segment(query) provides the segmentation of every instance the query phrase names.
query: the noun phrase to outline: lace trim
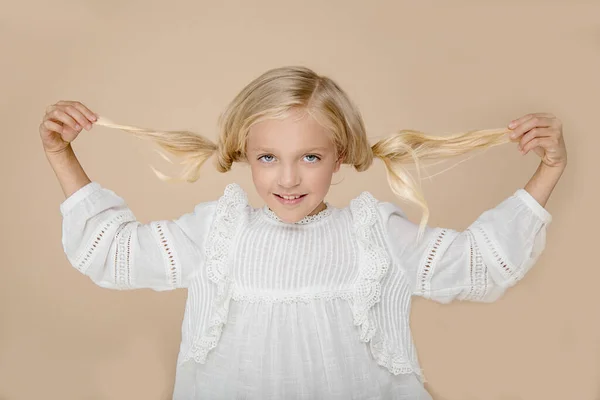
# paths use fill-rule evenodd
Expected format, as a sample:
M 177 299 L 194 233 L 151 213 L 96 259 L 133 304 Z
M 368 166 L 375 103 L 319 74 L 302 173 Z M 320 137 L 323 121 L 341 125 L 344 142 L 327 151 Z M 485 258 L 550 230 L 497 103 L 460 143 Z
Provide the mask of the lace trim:
M 383 332 L 376 326 L 376 322 L 373 317 L 372 307 L 381 300 L 381 281 L 389 269 L 391 259 L 386 248 L 378 246 L 374 237 L 376 233 L 376 224 L 378 220 L 377 200 L 368 192 L 364 192 L 356 198 L 352 200 L 350 206 L 352 212 L 355 231 L 361 250 L 361 265 L 353 298 L 352 310 L 354 317 L 354 324 L 360 327 L 360 341 L 369 343 L 369 348 L 378 365 L 382 366 L 395 375 L 416 372 L 423 383 L 425 379 L 420 369 L 414 367 L 410 358 L 404 351 L 402 344 L 392 345 L 391 341 L 385 339 Z
M 501 272 L 508 278 L 514 278 L 514 273 L 516 272 L 504 259 L 500 254 L 497 248 L 489 237 L 486 232 L 482 227 L 478 226 L 477 229 L 484 239 L 488 247 L 491 251 L 493 256 L 500 267 Z
M 431 291 L 431 274 L 437 255 L 444 240 L 448 232 L 448 229 L 441 229 L 435 240 L 430 244 L 430 248 L 427 253 L 425 261 L 420 267 L 418 277 L 418 290 L 420 294 L 424 296 Z
M 205 254 L 206 254 L 208 278 L 216 285 L 217 293 L 212 302 L 212 308 L 206 329 L 201 335 L 195 339 L 191 346 L 189 356 L 185 359 L 194 358 L 195 362 L 205 363 L 209 351 L 216 347 L 221 336 L 223 327 L 227 320 L 232 292 L 232 281 L 229 275 L 228 258 L 230 247 L 236 233 L 242 208 L 248 204 L 247 196 L 238 184 L 232 183 L 225 188 L 224 195 L 217 201 L 216 216 L 206 241 Z
M 166 267 L 166 278 L 171 287 L 175 288 L 180 286 L 181 274 L 181 269 L 179 260 L 174 248 L 172 245 L 172 240 L 165 226 L 167 221 L 154 221 L 150 223 L 153 232 L 161 245 L 163 257 Z
M 232 299 L 236 301 L 255 303 L 261 302 L 270 304 L 279 303 L 291 304 L 300 302 L 305 303 L 315 300 L 328 300 L 339 299 L 352 300 L 354 289 L 333 291 L 329 291 L 310 293 L 287 294 L 279 295 L 273 294 L 251 293 L 242 291 L 234 285 L 232 292 Z
M 130 267 L 131 237 L 133 228 L 135 227 L 135 223 L 126 223 L 121 225 L 116 234 L 116 241 L 117 243 L 115 257 L 115 281 L 118 288 L 126 288 L 131 287 L 130 272 L 131 274 Z
M 119 225 L 124 222 L 135 220 L 135 218 L 132 212 L 128 210 L 120 213 L 110 220 L 101 225 L 91 238 L 85 248 L 86 250 L 79 255 L 73 263 L 74 267 L 81 272 L 85 274 L 91 263 L 97 247 L 99 246 L 105 235 L 115 224 Z
M 355 230 L 362 256 L 353 302 L 354 324 L 360 327 L 360 341 L 367 342 L 374 336 L 376 329 L 375 323 L 370 317 L 369 312 L 374 305 L 380 301 L 381 291 L 381 280 L 389 268 L 390 259 L 386 249 L 378 246 L 373 238 L 373 227 L 378 219 L 376 207 L 377 201 L 369 192 L 364 192 L 351 201 L 350 207 L 352 212 Z
M 332 211 L 332 207 L 329 202 L 325 202 L 326 208 L 318 213 L 313 215 L 308 215 L 304 217 L 300 220 L 293 224 L 303 225 L 316 222 L 321 220 L 325 218 L 330 215 L 331 215 Z M 274 220 L 279 222 L 283 222 L 277 215 L 276 213 L 272 211 L 269 207 L 265 205 L 262 209 L 265 215 Z
M 424 376 L 422 371 L 420 368 L 416 368 L 408 361 L 409 357 L 403 351 L 394 351 L 395 347 L 391 345 L 389 341 L 385 340 L 377 340 L 379 341 L 372 340 L 370 344 L 370 348 L 373 354 L 375 355 L 377 364 L 384 367 L 394 375 L 405 374 L 416 372 L 424 383 Z
M 483 258 L 480 252 L 472 232 L 467 231 L 470 245 L 470 265 L 471 287 L 466 296 L 467 299 L 480 300 L 484 298 L 487 290 L 487 267 L 483 262 Z

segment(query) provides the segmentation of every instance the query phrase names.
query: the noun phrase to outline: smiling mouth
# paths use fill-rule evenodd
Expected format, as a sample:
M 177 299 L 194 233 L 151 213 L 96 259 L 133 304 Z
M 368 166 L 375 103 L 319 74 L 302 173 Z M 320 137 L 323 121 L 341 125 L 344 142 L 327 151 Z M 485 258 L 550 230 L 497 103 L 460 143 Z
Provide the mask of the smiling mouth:
M 287 200 L 292 200 L 304 197 L 306 194 L 295 196 L 283 196 L 278 194 L 274 194 L 280 198 Z

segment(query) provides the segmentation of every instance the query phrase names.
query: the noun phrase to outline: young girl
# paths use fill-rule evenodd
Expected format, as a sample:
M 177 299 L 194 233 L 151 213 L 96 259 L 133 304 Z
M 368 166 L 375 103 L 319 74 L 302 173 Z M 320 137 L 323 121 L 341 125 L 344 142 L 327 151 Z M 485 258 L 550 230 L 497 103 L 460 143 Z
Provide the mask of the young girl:
M 330 79 L 301 66 L 269 70 L 245 87 L 220 118 L 221 131 L 217 145 L 192 132 L 163 132 L 118 125 L 96 115 L 80 102 L 61 101 L 49 107 L 39 130 L 46 153 L 67 198 L 59 207 L 63 217 L 62 245 L 70 263 L 100 286 L 115 289 L 151 288 L 155 290 L 188 289 L 173 399 L 429 399 L 409 327 L 411 296 L 417 295 L 445 303 L 453 300 L 494 301 L 528 272 L 545 248 L 546 230 L 552 218 L 544 206 L 566 165 L 566 153 L 560 121 L 550 114 L 529 114 L 512 122 L 507 129 L 485 130 L 437 138 L 414 131 L 402 131 L 370 146 L 360 113 L 342 89 Z M 201 203 L 179 219 L 141 224 L 120 196 L 87 178 L 70 145 L 84 127 L 89 131 L 94 123 L 151 139 L 170 152 L 183 158 L 187 166 L 180 178 L 194 182 L 201 166 L 214 152 L 218 171 L 227 172 L 235 161 L 250 164 L 255 188 L 266 204 L 253 209 L 240 185 L 229 183 L 220 199 Z M 423 196 L 401 164 L 458 155 L 517 140 L 522 154 L 534 150 L 543 160 L 529 183 L 477 218 L 465 231 L 427 226 L 428 210 Z M 411 223 L 398 205 L 376 200 L 367 190 L 352 200 L 347 208 L 337 208 L 325 201 L 333 175 L 344 162 L 363 172 L 373 164 L 373 157 L 380 157 L 387 167 L 389 184 L 396 195 L 423 207 L 421 225 Z

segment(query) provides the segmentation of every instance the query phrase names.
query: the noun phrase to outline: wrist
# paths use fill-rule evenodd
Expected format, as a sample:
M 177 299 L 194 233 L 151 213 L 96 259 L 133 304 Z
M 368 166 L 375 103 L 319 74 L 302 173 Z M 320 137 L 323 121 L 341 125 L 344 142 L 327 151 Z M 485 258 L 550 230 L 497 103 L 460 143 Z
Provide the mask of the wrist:
M 545 162 L 541 162 L 538 169 L 543 173 L 550 174 L 554 174 L 559 176 L 563 173 L 566 168 L 567 163 L 565 160 L 565 162 L 558 164 L 552 166 L 544 163 Z
M 64 149 L 51 150 L 46 152 L 46 156 L 59 181 L 64 193 L 67 198 L 69 197 L 80 188 L 91 182 L 78 160 L 71 146 L 67 145 Z
M 556 185 L 560 179 L 564 170 L 565 166 L 549 166 L 541 162 L 534 174 L 525 186 L 525 190 L 529 192 L 538 202 L 540 204 L 545 207 L 548 200 Z
M 65 146 L 61 148 L 55 149 L 44 148 L 44 151 L 47 156 L 52 157 L 61 156 L 67 153 L 72 150 L 70 143 Z

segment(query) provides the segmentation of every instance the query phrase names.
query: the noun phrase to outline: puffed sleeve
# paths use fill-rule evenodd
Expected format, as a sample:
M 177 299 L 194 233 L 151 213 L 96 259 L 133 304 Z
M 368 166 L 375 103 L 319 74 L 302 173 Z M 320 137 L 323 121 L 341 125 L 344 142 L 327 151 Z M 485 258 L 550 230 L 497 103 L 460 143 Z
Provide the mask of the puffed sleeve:
M 62 244 L 69 263 L 99 286 L 118 290 L 148 288 L 159 291 L 185 287 L 199 270 L 204 261 L 203 244 L 216 209 L 216 202 L 206 202 L 196 205 L 193 211 L 173 220 L 153 221 L 144 225 L 138 221 L 123 199 L 110 190 L 104 188 L 97 182 L 91 182 L 74 193 L 59 206 L 63 218 L 62 229 Z
M 387 235 L 386 239 L 393 258 L 404 271 L 414 294 L 446 304 L 454 299 L 487 302 L 499 299 L 507 289 L 521 280 L 537 261 L 545 247 L 547 229 L 552 219 L 551 214 L 524 189 L 518 189 L 515 193 L 493 208 L 485 211 L 465 230 L 460 232 L 452 229 L 428 226 L 421 241 L 417 243 L 416 238 L 419 226 L 407 219 L 406 215 L 397 205 L 387 202 L 379 202 L 379 212 Z

